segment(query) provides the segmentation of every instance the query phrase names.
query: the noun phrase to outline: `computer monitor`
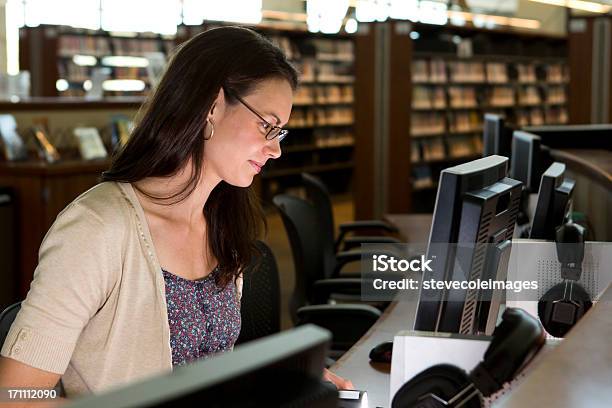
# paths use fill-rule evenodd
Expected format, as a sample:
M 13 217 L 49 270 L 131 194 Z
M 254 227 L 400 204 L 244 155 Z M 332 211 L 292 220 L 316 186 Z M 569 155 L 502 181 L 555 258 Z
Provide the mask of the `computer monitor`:
M 488 113 L 484 116 L 483 139 L 483 157 L 495 155 L 510 157 L 511 149 L 512 129 L 506 126 L 502 116 L 495 114 Z
M 564 179 L 565 165 L 561 163 L 555 162 L 542 175 L 535 212 L 530 233 L 530 239 L 536 239 L 555 240 L 555 233 L 557 228 L 566 222 L 570 209 L 570 205 L 575 183 L 572 179 Z
M 171 373 L 158 376 L 102 394 L 77 399 L 68 407 L 73 408 L 175 407 L 190 406 L 214 407 L 279 406 L 306 407 L 336 407 L 338 403 L 338 393 L 334 388 L 324 384 L 321 379 L 326 354 L 331 337 L 328 331 L 312 325 L 305 325 L 297 328 L 238 346 L 234 351 L 178 368 Z
M 610 150 L 611 146 L 610 140 L 612 137 L 612 124 L 586 124 L 584 125 L 551 125 L 526 127 L 521 130 L 540 136 L 542 144 L 552 149 L 601 149 Z
M 526 193 L 534 193 L 538 190 L 541 177 L 543 170 L 544 155 L 541 143 L 541 137 L 524 131 L 514 131 L 512 139 L 512 147 L 510 173 L 510 177 L 523 183 Z
M 423 280 L 450 281 L 502 280 L 506 279 L 511 239 L 513 234 L 521 193 L 521 182 L 506 177 L 508 158 L 494 155 L 443 170 L 441 174 L 430 235 L 427 257 L 431 260 L 432 272 L 424 272 Z M 491 333 L 495 325 L 503 291 L 487 292 L 477 290 L 449 290 L 427 289 L 422 284 L 414 328 L 415 330 L 469 334 Z

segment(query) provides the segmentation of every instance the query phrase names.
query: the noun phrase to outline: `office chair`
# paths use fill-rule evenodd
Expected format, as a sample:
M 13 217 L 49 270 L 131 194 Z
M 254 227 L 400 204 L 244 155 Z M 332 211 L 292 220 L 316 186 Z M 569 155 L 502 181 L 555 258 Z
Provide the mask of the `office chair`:
M 327 188 L 319 178 L 307 173 L 302 173 L 302 179 L 308 200 L 312 202 L 317 211 L 319 220 L 323 232 L 321 239 L 331 241 L 331 246 L 335 252 L 339 251 L 343 242 L 344 244 L 344 251 L 358 246 L 361 244 L 374 243 L 400 243 L 401 241 L 393 237 L 385 236 L 356 236 L 344 237 L 349 233 L 354 233 L 360 231 L 367 231 L 376 230 L 388 233 L 398 233 L 397 228 L 385 222 L 373 220 L 356 221 L 347 223 L 343 223 L 339 225 L 339 235 L 335 239 L 334 223 L 332 205 L 329 192 Z
M 318 222 L 318 215 L 314 207 L 306 200 L 288 195 L 278 195 L 273 198 L 273 202 L 279 210 L 288 236 L 292 251 L 295 270 L 295 287 L 290 302 L 290 312 L 294 324 L 300 320 L 296 310 L 305 305 L 314 305 L 327 303 L 331 297 L 353 303 L 360 302 L 362 279 L 359 274 L 340 278 L 339 273 L 342 268 L 350 262 L 360 261 L 362 256 L 368 256 L 367 251 L 347 251 L 335 255 L 320 237 L 320 226 Z M 384 302 L 379 308 L 384 308 L 389 302 Z
M 15 319 L 21 307 L 21 302 L 17 302 L 7 307 L 0 315 L 0 348 L 1 348 Z
M 270 335 L 280 331 L 280 288 L 278 268 L 276 260 L 270 248 L 263 242 L 257 240 L 257 246 L 261 254 L 260 258 L 253 261 L 244 273 L 243 290 L 241 305 L 241 315 L 242 321 L 241 332 L 236 344 L 243 343 Z M 296 310 L 299 324 L 311 323 L 326 328 L 332 332 L 332 342 L 330 346 L 330 357 L 338 357 L 360 339 L 380 315 L 379 311 L 370 307 L 355 307 L 351 305 L 317 305 L 302 307 Z M 334 360 L 328 360 L 328 366 L 332 364 Z
M 257 241 L 256 245 L 261 255 L 259 259 L 254 260 L 246 269 L 243 275 L 243 285 L 241 303 L 241 330 L 237 344 L 246 342 L 280 332 L 280 312 L 281 308 L 280 293 L 280 286 L 278 268 L 274 255 L 269 247 L 261 241 Z

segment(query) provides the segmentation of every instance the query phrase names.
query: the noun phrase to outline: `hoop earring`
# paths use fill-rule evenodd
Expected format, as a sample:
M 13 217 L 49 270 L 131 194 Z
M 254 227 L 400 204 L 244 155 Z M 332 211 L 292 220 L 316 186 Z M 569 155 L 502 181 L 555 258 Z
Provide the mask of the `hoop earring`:
M 207 123 L 211 126 L 211 132 L 209 136 L 208 137 L 204 137 L 204 140 L 209 140 L 213 137 L 214 133 L 214 126 L 213 122 L 209 119 L 207 119 Z

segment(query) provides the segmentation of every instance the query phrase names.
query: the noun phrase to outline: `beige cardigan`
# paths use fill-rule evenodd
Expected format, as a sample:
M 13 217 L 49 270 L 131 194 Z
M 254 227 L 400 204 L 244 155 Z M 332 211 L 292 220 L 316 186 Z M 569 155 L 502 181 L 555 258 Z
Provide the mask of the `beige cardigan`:
M 76 199 L 61 212 L 43 240 L 39 254 L 39 260 L 29 292 L 1 350 L 1 354 L 40 369 L 60 374 L 68 398 L 83 393 L 98 392 L 114 385 L 119 385 L 172 370 L 172 360 L 164 281 L 143 210 L 130 184 L 106 182 L 94 187 Z M 243 283 L 240 279 L 237 283 L 239 299 Z

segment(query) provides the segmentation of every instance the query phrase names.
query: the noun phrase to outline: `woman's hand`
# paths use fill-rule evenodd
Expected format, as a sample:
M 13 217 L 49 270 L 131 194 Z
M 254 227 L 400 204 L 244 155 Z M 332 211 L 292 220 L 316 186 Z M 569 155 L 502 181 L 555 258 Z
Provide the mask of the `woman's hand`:
M 354 386 L 350 380 L 347 380 L 333 373 L 325 368 L 323 374 L 323 379 L 332 383 L 339 389 L 344 390 L 350 390 L 354 389 Z

